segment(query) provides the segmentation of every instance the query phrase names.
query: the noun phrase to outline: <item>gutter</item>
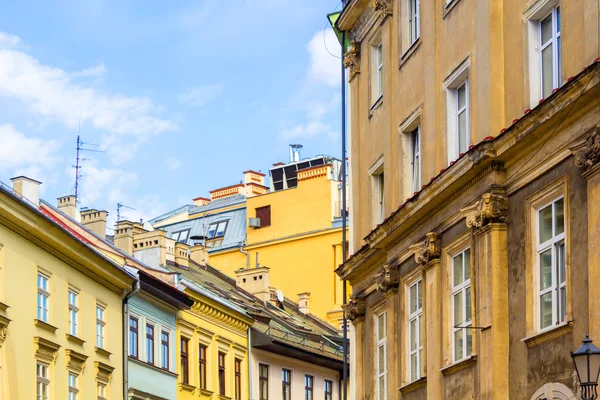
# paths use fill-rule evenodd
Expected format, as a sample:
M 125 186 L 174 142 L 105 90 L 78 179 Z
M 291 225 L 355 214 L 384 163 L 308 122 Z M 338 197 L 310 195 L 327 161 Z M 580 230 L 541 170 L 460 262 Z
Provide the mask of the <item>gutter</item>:
M 140 290 L 140 283 L 138 279 L 132 284 L 132 289 L 123 299 L 122 310 L 123 316 L 122 327 L 122 331 L 123 339 L 122 337 L 123 349 L 123 399 L 128 399 L 128 334 L 128 302 L 130 298 L 137 294 Z
M 242 242 L 240 242 L 239 247 L 239 251 L 243 254 L 245 254 L 246 258 L 246 269 L 247 271 L 250 267 L 250 263 L 249 254 L 247 251 L 243 250 L 243 246 Z
M 251 328 L 249 325 L 248 330 L 248 364 L 249 368 L 248 373 L 248 386 L 249 394 L 248 398 L 252 400 L 252 351 L 251 332 Z

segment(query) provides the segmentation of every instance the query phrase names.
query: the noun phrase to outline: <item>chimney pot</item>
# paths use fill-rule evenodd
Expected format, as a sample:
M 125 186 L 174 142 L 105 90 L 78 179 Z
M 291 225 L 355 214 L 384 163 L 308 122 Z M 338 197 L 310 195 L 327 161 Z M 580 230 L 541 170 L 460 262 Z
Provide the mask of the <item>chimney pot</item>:
M 236 285 L 259 298 L 264 302 L 270 302 L 270 290 L 269 267 L 257 267 L 259 268 L 245 269 L 240 269 L 236 271 Z
M 65 214 L 72 218 L 78 222 L 81 222 L 81 217 L 76 205 L 77 201 L 76 196 L 72 195 L 68 195 L 66 196 L 60 197 L 56 200 L 58 200 L 58 209 Z
M 308 314 L 310 313 L 309 300 L 310 296 L 310 292 L 306 292 L 298 294 L 298 300 L 299 298 L 298 305 L 299 311 L 304 314 Z
M 91 230 L 100 237 L 105 238 L 106 232 L 106 224 L 108 212 L 104 210 L 86 209 L 80 213 L 81 217 L 81 223 L 86 227 Z

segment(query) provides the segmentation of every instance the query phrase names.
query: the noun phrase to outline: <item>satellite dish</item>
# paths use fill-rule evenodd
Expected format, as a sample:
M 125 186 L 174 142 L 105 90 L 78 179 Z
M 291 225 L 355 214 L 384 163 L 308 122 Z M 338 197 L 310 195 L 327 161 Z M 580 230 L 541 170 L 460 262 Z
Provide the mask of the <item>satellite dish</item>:
M 276 292 L 276 296 L 278 301 L 283 304 L 284 298 L 283 292 L 282 291 L 278 289 Z

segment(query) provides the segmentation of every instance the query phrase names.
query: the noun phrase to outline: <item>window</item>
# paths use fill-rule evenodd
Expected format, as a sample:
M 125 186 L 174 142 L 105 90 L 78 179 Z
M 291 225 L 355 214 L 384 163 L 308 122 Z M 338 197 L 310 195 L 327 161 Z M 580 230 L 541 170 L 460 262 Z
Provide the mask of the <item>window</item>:
M 382 43 L 381 42 L 371 47 L 372 58 L 371 81 L 371 103 L 375 104 L 383 94 L 382 90 L 383 82 L 383 52 Z
M 408 0 L 409 4 L 409 11 L 408 15 L 409 21 L 408 20 L 409 26 L 409 41 L 411 45 L 419 39 L 420 35 L 420 0 Z
M 129 356 L 136 358 L 138 358 L 138 319 L 132 316 L 131 315 L 129 322 Z
M 169 333 L 165 331 L 161 331 L 161 367 L 166 370 L 170 369 L 169 368 Z
M 49 299 L 50 295 L 49 288 L 49 277 L 43 274 L 38 273 L 37 282 L 38 291 L 37 308 L 37 319 L 44 322 L 48 322 L 49 310 Z
M 154 364 L 154 327 L 151 325 L 147 324 L 146 327 L 146 362 L 151 363 L 149 364 Z
M 180 370 L 181 378 L 181 382 L 185 384 L 189 384 L 189 355 L 188 350 L 189 340 L 185 338 L 181 338 L 181 344 L 180 342 L 181 347 L 180 352 L 181 372 Z
M 207 346 L 200 344 L 199 347 L 199 366 L 200 388 L 203 389 L 207 389 L 207 368 L 206 364 L 207 360 Z
M 374 181 L 375 190 L 375 194 L 374 198 L 376 202 L 375 207 L 375 219 L 376 223 L 381 223 L 385 218 L 385 183 L 384 179 L 383 166 L 378 174 L 373 175 Z
M 286 369 L 282 369 L 282 399 L 285 400 L 291 400 L 291 378 L 292 374 L 291 370 Z
M 188 230 L 184 230 L 172 233 L 171 238 L 178 242 L 183 243 L 187 243 L 189 234 L 190 233 L 190 229 L 186 229 Z
M 543 99 L 549 97 L 554 89 L 560 86 L 561 77 L 561 44 L 560 13 L 560 9 L 558 6 L 553 8 L 549 14 L 539 22 L 539 34 L 541 77 L 541 90 Z
M 96 347 L 100 348 L 104 348 L 104 332 L 106 323 L 104 315 L 105 313 L 105 307 L 98 305 L 96 307 Z
M 324 382 L 324 390 L 325 400 L 333 400 L 333 382 L 334 381 L 326 380 Z
M 79 391 L 78 386 L 78 376 L 74 374 L 69 372 L 68 375 L 68 400 L 77 400 Z
M 566 269 L 564 199 L 562 197 L 544 206 L 540 207 L 537 212 L 537 253 L 539 277 L 538 297 L 539 305 L 539 329 L 543 330 L 557 325 L 564 322 L 566 314 Z
M 380 314 L 376 317 L 377 321 L 377 378 L 378 376 L 377 388 L 378 400 L 387 400 L 387 344 L 386 321 L 386 312 Z
M 470 143 L 470 103 L 469 66 L 470 60 L 466 59 L 450 76 L 445 79 L 444 84 L 447 96 L 447 128 L 448 160 L 449 163 L 457 159 L 460 155 L 468 150 Z
M 212 223 L 209 225 L 208 234 L 208 239 L 223 237 L 225 233 L 227 226 L 227 222 L 229 221 L 222 221 L 220 222 L 216 222 Z
M 256 214 L 256 218 L 260 218 L 260 227 L 266 227 L 271 225 L 271 212 L 270 205 L 268 206 L 260 207 L 255 209 Z
M 455 91 L 457 108 L 456 120 L 457 142 L 458 146 L 457 148 L 458 154 L 464 153 L 468 150 L 469 144 L 469 110 L 468 87 L 468 79 Z
M 264 364 L 259 364 L 259 400 L 268 400 L 269 372 L 269 367 Z
M 226 354 L 219 351 L 218 356 L 218 368 L 219 390 L 219 394 L 224 396 L 225 394 L 226 386 L 225 382 L 226 378 L 225 369 L 225 360 Z
M 235 395 L 234 399 L 237 400 L 241 400 L 241 394 L 242 390 L 241 383 L 241 360 L 236 358 L 235 361 L 235 386 Z
M 453 322 L 453 360 L 458 361 L 468 357 L 472 352 L 472 331 L 471 327 L 472 323 L 470 275 L 471 270 L 470 255 L 470 249 L 466 249 L 457 255 L 453 257 L 452 288 Z
M 50 382 L 48 374 L 48 366 L 44 364 L 39 363 L 36 365 L 37 387 L 37 400 L 49 400 L 49 388 Z
M 314 388 L 314 377 L 310 375 L 305 375 L 304 381 L 305 383 L 305 400 L 313 400 L 314 398 L 314 392 L 313 394 Z
M 411 156 L 412 188 L 412 192 L 418 192 L 421 188 L 421 134 L 420 125 L 415 130 L 411 132 Z
M 69 334 L 73 336 L 77 336 L 78 328 L 78 310 L 79 312 L 78 303 L 78 293 L 71 289 L 68 289 L 68 297 L 69 319 Z
M 409 326 L 409 369 L 410 373 L 409 378 L 411 382 L 415 381 L 421 378 L 423 357 L 422 312 L 422 281 L 420 278 L 418 281 L 409 286 L 408 294 Z
M 98 383 L 97 388 L 97 399 L 100 400 L 105 400 L 107 399 L 106 394 L 106 385 L 101 383 Z

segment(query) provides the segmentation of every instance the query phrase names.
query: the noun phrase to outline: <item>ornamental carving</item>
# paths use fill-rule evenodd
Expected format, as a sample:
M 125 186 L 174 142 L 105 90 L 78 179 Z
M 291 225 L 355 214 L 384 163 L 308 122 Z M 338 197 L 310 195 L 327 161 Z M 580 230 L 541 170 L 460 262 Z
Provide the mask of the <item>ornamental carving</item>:
M 466 223 L 468 228 L 481 228 L 490 223 L 506 223 L 508 219 L 508 200 L 504 188 L 494 188 L 491 192 L 483 194 L 481 199 L 472 206 L 461 210 L 466 216 Z
M 8 334 L 8 326 L 11 321 L 11 320 L 7 318 L 0 315 L 0 348 L 1 348 Z
M 383 269 L 379 276 L 379 278 L 376 286 L 376 290 L 380 292 L 386 292 L 397 287 L 399 283 L 399 272 L 397 266 L 391 266 L 387 264 L 383 266 Z
M 39 360 L 43 361 L 49 364 L 55 361 L 57 356 L 58 351 L 61 346 L 48 340 L 41 337 L 34 337 L 35 357 Z
M 78 374 L 81 374 L 85 368 L 85 363 L 88 357 L 88 356 L 82 354 L 68 348 L 65 352 L 67 360 L 67 367 Z
M 597 164 L 600 160 L 600 123 L 595 127 L 594 127 L 590 133 L 586 136 L 585 141 L 575 153 L 575 165 L 585 171 Z
M 248 325 L 244 322 L 225 313 L 205 303 L 198 301 L 196 301 L 191 309 L 197 313 L 203 316 L 212 321 L 218 325 L 226 325 L 231 328 L 239 332 L 244 333 L 247 331 Z
M 110 383 L 110 382 L 112 378 L 112 372 L 114 371 L 114 367 L 111 366 L 107 364 L 98 361 L 94 363 L 96 370 L 96 379 L 100 382 L 106 384 Z
M 382 13 L 383 19 L 384 19 L 388 16 L 392 15 L 393 11 L 393 1 L 391 0 L 373 0 L 373 7 L 375 11 L 378 11 Z
M 364 317 L 366 310 L 366 304 L 364 298 L 355 297 L 351 297 L 350 301 L 346 304 L 341 306 L 346 314 L 346 318 L 352 322 L 354 322 L 358 319 Z
M 409 248 L 415 253 L 415 260 L 418 264 L 423 265 L 427 265 L 431 260 L 439 259 L 441 254 L 441 235 L 435 232 L 428 232 L 423 242 L 413 245 Z
M 355 41 L 351 41 L 351 46 L 348 50 L 344 55 L 344 65 L 349 71 L 349 80 L 352 80 L 354 76 L 360 72 L 360 43 Z

